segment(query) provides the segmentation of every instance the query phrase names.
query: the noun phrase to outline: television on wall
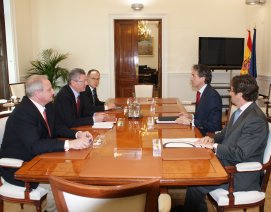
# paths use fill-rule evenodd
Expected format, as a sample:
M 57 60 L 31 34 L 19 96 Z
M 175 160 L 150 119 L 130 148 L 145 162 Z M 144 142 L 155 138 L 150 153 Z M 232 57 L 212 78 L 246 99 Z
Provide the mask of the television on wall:
M 199 37 L 199 64 L 203 64 L 216 68 L 230 68 L 241 69 L 243 60 L 244 52 L 244 38 L 237 38 L 217 37 Z

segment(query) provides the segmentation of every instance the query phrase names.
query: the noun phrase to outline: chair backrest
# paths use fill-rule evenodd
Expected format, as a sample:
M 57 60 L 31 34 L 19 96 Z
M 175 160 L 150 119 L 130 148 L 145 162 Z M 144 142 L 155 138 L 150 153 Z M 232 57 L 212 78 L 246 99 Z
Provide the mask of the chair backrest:
M 6 122 L 8 118 L 9 117 L 2 117 L 4 118 L 0 118 L 0 147 L 2 143 L 2 142 L 5 129 Z
M 112 212 L 116 211 L 128 211 L 133 212 L 142 211 L 149 212 L 153 211 L 157 211 L 158 200 L 159 190 L 159 180 L 153 180 L 142 182 L 122 185 L 116 186 L 96 186 L 86 185 L 68 181 L 54 176 L 50 176 L 49 179 L 53 193 L 56 203 L 57 208 L 59 212 L 65 211 L 90 211 L 101 212 L 108 211 Z
M 19 98 L 20 98 L 20 102 L 22 99 L 24 95 L 25 97 L 25 83 L 12 83 L 14 84 L 9 84 L 10 88 L 10 90 L 11 96 L 15 96 Z
M 153 97 L 153 85 L 149 84 L 151 85 L 139 84 L 141 85 L 135 85 L 135 96 L 138 97 Z
M 269 133 L 267 143 L 267 145 L 265 149 L 263 161 L 263 164 L 265 164 L 269 162 L 271 155 L 271 124 L 269 121 L 268 125 L 269 123 Z

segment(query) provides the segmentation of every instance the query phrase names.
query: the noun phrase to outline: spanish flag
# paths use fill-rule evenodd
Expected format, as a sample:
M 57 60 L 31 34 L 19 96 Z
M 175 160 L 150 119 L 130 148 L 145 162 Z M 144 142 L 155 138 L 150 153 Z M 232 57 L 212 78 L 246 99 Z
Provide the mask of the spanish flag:
M 247 46 L 246 47 L 244 55 L 244 58 L 241 71 L 240 70 L 240 75 L 244 75 L 249 74 L 250 64 L 251 55 L 252 49 L 252 43 L 251 39 L 250 30 L 248 30 Z

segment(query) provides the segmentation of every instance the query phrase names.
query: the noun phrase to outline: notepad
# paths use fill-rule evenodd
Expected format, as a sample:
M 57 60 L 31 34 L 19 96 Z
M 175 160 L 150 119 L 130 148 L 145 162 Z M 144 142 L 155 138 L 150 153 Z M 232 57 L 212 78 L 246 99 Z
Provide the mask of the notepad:
M 162 144 L 164 148 L 169 147 L 200 147 L 200 145 L 194 143 L 200 139 L 198 138 L 175 138 L 177 139 L 171 138 L 163 138 L 162 140 Z
M 176 118 L 177 120 L 178 116 L 166 116 L 162 117 L 158 117 L 158 120 L 157 118 L 156 123 L 159 123 L 157 124 L 162 123 L 176 123 Z
M 109 129 L 113 128 L 114 124 L 114 122 L 96 122 L 92 127 L 92 128 L 99 129 Z

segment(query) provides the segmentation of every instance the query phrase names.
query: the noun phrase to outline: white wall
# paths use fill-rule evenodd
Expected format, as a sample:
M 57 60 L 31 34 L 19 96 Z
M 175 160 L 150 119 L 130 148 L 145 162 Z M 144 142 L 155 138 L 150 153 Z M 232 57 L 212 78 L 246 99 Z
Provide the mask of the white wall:
M 29 61 L 35 58 L 40 51 L 46 48 L 54 48 L 63 53 L 70 53 L 69 59 L 61 65 L 69 69 L 80 67 L 86 69 L 95 68 L 99 69 L 108 81 L 113 81 L 111 58 L 113 56 L 111 46 L 113 41 L 110 36 L 110 16 L 117 14 L 123 14 L 127 16 L 141 16 L 155 14 L 164 14 L 167 20 L 164 26 L 163 48 L 167 51 L 163 56 L 165 76 L 168 82 L 164 88 L 164 96 L 176 96 L 182 99 L 194 98 L 189 82 L 182 83 L 174 78 L 174 74 L 181 76 L 189 75 L 192 64 L 198 63 L 198 36 L 247 37 L 246 29 L 257 24 L 257 46 L 259 74 L 270 76 L 271 62 L 269 58 L 271 45 L 270 38 L 271 31 L 270 22 L 270 1 L 262 6 L 246 6 L 244 0 L 170 0 L 142 0 L 145 6 L 142 12 L 136 13 L 130 7 L 131 0 L 101 0 L 97 1 L 87 0 L 13 0 L 15 5 L 16 26 L 18 49 L 18 57 L 21 77 L 25 74 L 26 69 L 29 68 Z M 101 98 L 107 98 L 113 95 L 109 86 L 101 86 L 99 92 Z M 188 76 L 181 79 L 189 80 Z

